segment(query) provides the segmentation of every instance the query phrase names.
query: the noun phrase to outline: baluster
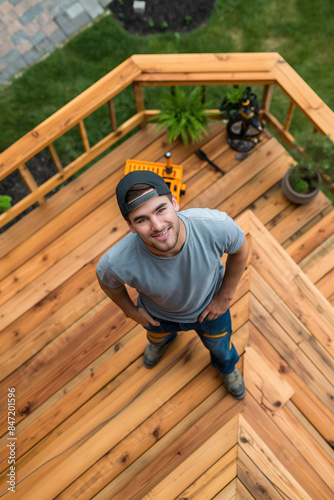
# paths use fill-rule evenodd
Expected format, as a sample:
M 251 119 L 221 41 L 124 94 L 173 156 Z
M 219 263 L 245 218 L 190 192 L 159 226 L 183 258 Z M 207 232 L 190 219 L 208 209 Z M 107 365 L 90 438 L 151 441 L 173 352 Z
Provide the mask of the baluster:
M 34 192 L 38 187 L 38 186 L 35 180 L 30 171 L 26 165 L 27 164 L 20 165 L 17 169 L 21 177 L 25 184 L 28 188 L 30 192 Z M 38 200 L 38 203 L 41 207 L 45 202 L 45 198 L 43 197 Z
M 202 85 L 204 86 L 201 86 L 202 98 L 202 103 L 203 105 L 206 101 L 206 86 Z
M 143 87 L 139 84 L 137 82 L 133 82 L 132 86 L 133 90 L 134 99 L 136 112 L 138 113 L 143 112 L 145 111 L 145 107 L 144 96 Z M 144 116 L 143 121 L 140 125 L 140 128 L 143 128 L 146 124 L 146 120 Z
M 61 172 L 63 171 L 63 167 L 58 155 L 55 148 L 53 143 L 51 143 L 48 147 L 53 160 L 55 164 L 58 171 Z
M 262 120 L 266 112 L 269 112 L 271 104 L 274 88 L 274 84 L 269 84 L 271 85 L 264 85 L 264 88 L 262 98 L 261 107 L 259 115 L 260 120 Z
M 86 131 L 83 121 L 81 121 L 78 123 L 81 137 L 85 152 L 88 152 L 90 149 L 90 147 L 87 134 Z
M 290 101 L 289 107 L 287 113 L 284 124 L 284 127 L 283 127 L 285 131 L 288 131 L 291 123 L 295 107 L 295 103 L 292 101 Z
M 112 99 L 108 101 L 108 106 L 109 114 L 111 125 L 112 131 L 115 131 L 117 128 L 117 122 L 115 109 L 114 100 Z

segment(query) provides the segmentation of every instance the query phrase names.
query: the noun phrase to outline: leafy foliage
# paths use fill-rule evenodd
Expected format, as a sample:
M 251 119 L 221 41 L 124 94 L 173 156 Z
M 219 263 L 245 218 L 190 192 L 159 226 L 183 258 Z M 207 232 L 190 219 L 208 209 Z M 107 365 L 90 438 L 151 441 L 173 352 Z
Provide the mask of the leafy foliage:
M 319 133 L 308 139 L 302 152 L 300 153 L 296 150 L 292 151 L 291 153 L 297 163 L 290 168 L 289 179 L 290 183 L 294 190 L 300 193 L 309 193 L 321 185 L 324 186 L 332 187 L 334 183 L 334 144 L 330 137 Z M 317 171 L 321 177 L 321 182 L 317 175 Z
M 7 210 L 11 207 L 11 203 L 12 199 L 10 196 L 4 195 L 0 195 L 0 212 L 3 212 Z
M 246 92 L 246 88 L 244 87 L 233 87 L 233 88 L 229 90 L 229 91 L 226 95 L 226 97 L 229 102 L 234 104 L 239 103 L 243 96 Z
M 203 134 L 207 134 L 209 127 L 209 120 L 204 111 L 211 106 L 211 103 L 202 103 L 202 92 L 200 87 L 195 87 L 188 96 L 185 90 L 180 87 L 175 87 L 175 91 L 170 93 L 165 93 L 161 100 L 161 112 L 156 116 L 159 120 L 158 131 L 166 125 L 168 133 L 168 138 L 169 142 L 176 139 L 180 136 L 186 146 L 190 137 L 192 144 L 200 140 Z

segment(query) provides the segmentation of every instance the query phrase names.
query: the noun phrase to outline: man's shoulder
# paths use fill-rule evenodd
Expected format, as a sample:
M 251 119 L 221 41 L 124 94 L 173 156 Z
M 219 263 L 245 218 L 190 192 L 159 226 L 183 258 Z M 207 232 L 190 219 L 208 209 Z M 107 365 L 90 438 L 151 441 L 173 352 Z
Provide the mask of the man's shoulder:
M 121 240 L 117 242 L 107 250 L 107 251 L 104 255 L 112 256 L 120 254 L 121 255 L 127 254 L 129 252 L 133 251 L 133 249 L 137 244 L 138 242 L 135 234 L 131 233 L 126 234 Z
M 106 251 L 101 257 L 97 265 L 97 271 L 100 277 L 105 273 L 107 269 L 111 270 L 112 269 L 120 268 L 124 266 L 128 265 L 129 259 L 134 255 L 137 242 L 136 234 L 130 233 L 117 242 Z
M 221 221 L 223 222 L 230 219 L 225 212 L 222 212 L 216 209 L 202 208 L 189 208 L 178 213 L 187 219 L 197 221 L 195 220 L 202 221 Z

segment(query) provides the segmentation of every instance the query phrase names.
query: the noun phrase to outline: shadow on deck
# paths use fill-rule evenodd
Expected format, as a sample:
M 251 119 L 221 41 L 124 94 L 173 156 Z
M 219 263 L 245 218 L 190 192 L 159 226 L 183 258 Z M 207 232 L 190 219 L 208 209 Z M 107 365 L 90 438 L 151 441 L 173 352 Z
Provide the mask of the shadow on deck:
M 334 212 L 329 200 L 321 193 L 311 205 L 298 207 L 287 202 L 279 184 L 291 161 L 285 149 L 269 135 L 240 163 L 226 143 L 223 124 L 216 124 L 200 147 L 228 173 L 224 177 L 193 154 L 199 146 L 168 145 L 165 134 L 156 135 L 154 127 L 148 125 L 1 236 L 0 295 L 1 341 L 1 495 L 8 488 L 7 388 L 16 388 L 16 482 L 16 494 L 19 499 L 170 499 L 294 498 L 331 499 L 334 488 L 333 469 L 333 385 L 334 269 Z M 228 395 L 217 372 L 209 365 L 209 356 L 193 331 L 179 335 L 158 366 L 148 371 L 141 363 L 146 340 L 143 328 L 125 317 L 102 293 L 95 279 L 95 267 L 101 255 L 128 231 L 118 211 L 114 195 L 116 183 L 121 179 L 127 157 L 161 162 L 165 151 L 172 151 L 173 162 L 183 165 L 187 190 L 181 201 L 181 210 L 195 206 L 217 208 L 233 216 L 248 236 L 251 248 L 250 258 L 232 306 L 234 342 L 241 356 L 240 365 L 248 392 L 242 403 Z

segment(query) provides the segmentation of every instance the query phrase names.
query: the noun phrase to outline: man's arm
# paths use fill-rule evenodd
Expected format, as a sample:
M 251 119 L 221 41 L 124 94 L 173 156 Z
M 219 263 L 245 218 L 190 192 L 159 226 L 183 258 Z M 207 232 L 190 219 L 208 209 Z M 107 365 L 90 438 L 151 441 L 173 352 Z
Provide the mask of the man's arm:
M 238 250 L 237 252 L 228 255 L 223 282 L 219 292 L 212 298 L 212 300 L 199 316 L 199 321 L 202 322 L 206 317 L 210 320 L 214 319 L 223 314 L 228 309 L 233 298 L 238 284 L 243 273 L 247 262 L 249 251 L 249 244 L 245 236 L 244 242 Z
M 118 288 L 111 288 L 102 283 L 102 282 L 97 274 L 98 281 L 101 288 L 104 292 L 123 312 L 126 316 L 132 318 L 143 326 L 148 326 L 148 324 L 159 327 L 160 323 L 154 320 L 150 314 L 143 308 L 139 308 L 134 304 L 129 295 L 125 286 L 123 285 Z

